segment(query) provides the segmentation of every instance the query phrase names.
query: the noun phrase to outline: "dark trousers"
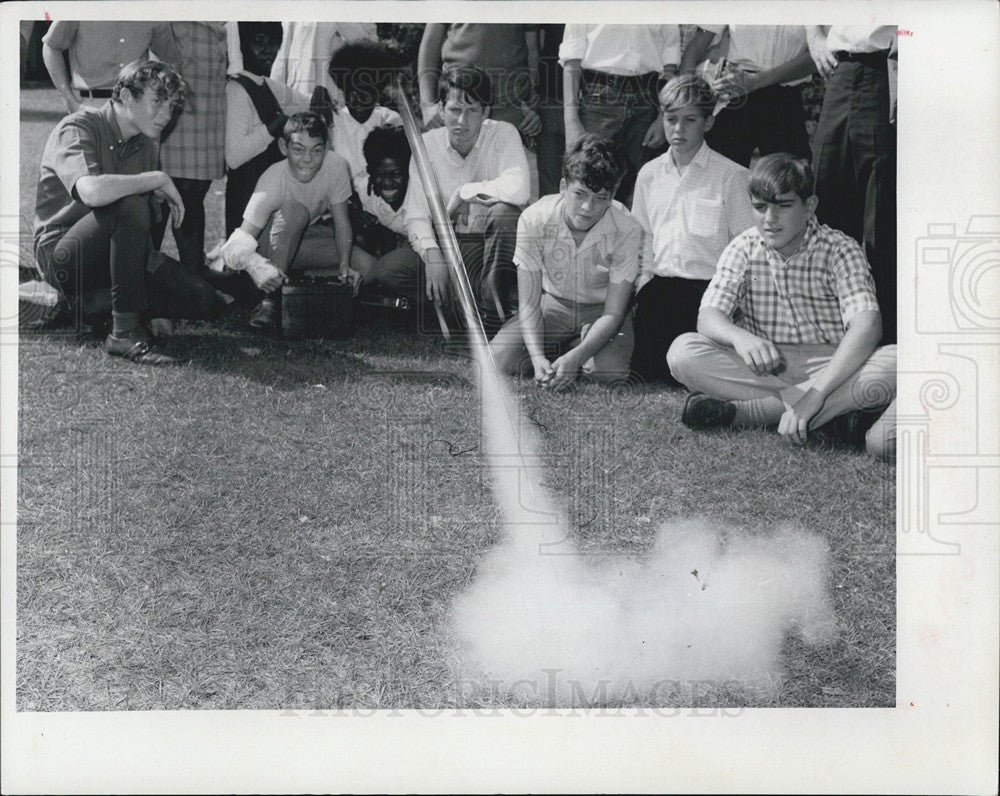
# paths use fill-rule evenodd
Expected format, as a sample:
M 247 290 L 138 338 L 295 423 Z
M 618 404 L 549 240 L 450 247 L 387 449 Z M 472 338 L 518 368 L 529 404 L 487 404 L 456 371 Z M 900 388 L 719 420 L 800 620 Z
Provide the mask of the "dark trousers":
M 777 85 L 752 92 L 735 107 L 727 107 L 718 114 L 712 128 L 706 133 L 706 141 L 714 151 L 748 168 L 755 148 L 759 148 L 761 155 L 779 152 L 786 152 L 807 160 L 811 157 L 800 88 Z
M 672 385 L 678 385 L 669 372 L 666 361 L 667 351 L 674 340 L 682 334 L 696 331 L 698 311 L 702 296 L 708 285 L 708 281 L 668 277 L 655 276 L 638 291 L 634 318 L 635 344 L 631 366 L 632 371 L 646 381 L 664 381 Z
M 630 203 L 636 177 L 641 166 L 664 151 L 649 149 L 641 145 L 649 126 L 655 121 L 659 110 L 656 97 L 655 74 L 648 85 L 632 89 L 595 82 L 588 82 L 585 74 L 579 100 L 579 120 L 587 132 L 612 140 L 622 148 L 627 162 L 627 171 L 614 197 L 625 204 Z
M 198 180 L 182 178 L 172 178 L 184 204 L 184 215 L 182 224 L 178 227 L 172 227 L 181 265 L 192 273 L 200 273 L 205 263 L 204 240 L 206 223 L 205 219 L 204 200 L 211 184 L 210 180 Z M 159 249 L 162 244 L 170 214 L 164 211 L 153 229 L 153 237 L 154 247 Z
M 517 224 L 521 211 L 517 206 L 500 203 L 489 208 L 486 228 L 483 233 L 456 233 L 457 238 L 475 301 L 488 336 L 495 334 L 512 311 L 516 303 L 517 277 L 513 259 L 516 241 Z
M 542 130 L 536 138 L 536 150 L 539 187 L 539 197 L 557 193 L 562 174 L 562 162 L 565 149 L 564 114 L 562 103 L 551 100 L 539 107 L 538 112 L 542 122 Z
M 896 341 L 896 130 L 889 120 L 890 99 L 887 68 L 876 57 L 864 62 L 842 61 L 828 82 L 813 147 L 819 220 L 852 236 L 863 245 L 872 270 L 883 321 L 883 345 Z
M 93 210 L 73 225 L 50 252 L 39 251 L 39 260 L 49 282 L 61 289 L 73 308 L 91 302 L 81 300 L 90 293 L 110 289 L 112 310 L 116 312 L 137 312 L 152 317 L 177 318 L 210 318 L 216 305 L 214 291 L 207 282 L 183 268 L 177 261 L 155 250 L 151 238 L 151 206 L 149 195 L 132 195 Z

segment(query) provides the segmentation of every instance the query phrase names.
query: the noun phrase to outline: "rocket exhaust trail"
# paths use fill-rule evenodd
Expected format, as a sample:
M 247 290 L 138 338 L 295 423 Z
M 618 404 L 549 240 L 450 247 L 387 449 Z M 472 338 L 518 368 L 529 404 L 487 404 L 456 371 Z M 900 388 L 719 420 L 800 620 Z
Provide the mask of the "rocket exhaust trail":
M 397 104 L 442 248 L 449 265 L 478 366 L 484 451 L 505 528 L 505 540 L 487 554 L 469 588 L 453 602 L 452 625 L 462 649 L 463 670 L 457 673 L 463 683 L 491 683 L 491 696 L 472 695 L 473 700 L 498 699 L 501 704 L 539 704 L 563 707 L 610 703 L 677 705 L 700 698 L 692 692 L 710 682 L 719 693 L 772 690 L 781 679 L 781 643 L 794 630 L 810 645 L 832 641 L 836 624 L 827 589 L 827 544 L 819 536 L 793 528 L 780 528 L 767 535 L 731 528 L 727 546 L 720 544 L 721 528 L 700 518 L 663 524 L 649 555 L 641 562 L 610 554 L 598 565 L 578 554 L 566 514 L 542 483 L 540 450 L 533 426 L 522 418 L 493 361 L 456 240 L 415 119 L 401 84 L 397 83 Z

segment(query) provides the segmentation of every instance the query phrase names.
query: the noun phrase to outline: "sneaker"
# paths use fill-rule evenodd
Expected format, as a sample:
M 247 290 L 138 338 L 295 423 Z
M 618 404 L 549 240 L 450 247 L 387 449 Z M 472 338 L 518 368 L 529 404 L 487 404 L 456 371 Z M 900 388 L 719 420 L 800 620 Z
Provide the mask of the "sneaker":
M 183 364 L 187 360 L 170 356 L 159 351 L 155 348 L 152 336 L 143 326 L 120 337 L 110 334 L 106 337 L 103 348 L 110 355 L 119 356 L 135 363 L 159 366 Z
M 731 402 L 710 397 L 702 393 L 692 393 L 686 400 L 681 419 L 684 425 L 692 429 L 699 430 L 721 428 L 727 427 L 732 424 L 736 413 L 736 407 Z
M 276 302 L 270 298 L 266 298 L 261 300 L 250 317 L 249 324 L 251 327 L 262 331 L 270 331 L 273 327 L 275 322 L 276 308 Z

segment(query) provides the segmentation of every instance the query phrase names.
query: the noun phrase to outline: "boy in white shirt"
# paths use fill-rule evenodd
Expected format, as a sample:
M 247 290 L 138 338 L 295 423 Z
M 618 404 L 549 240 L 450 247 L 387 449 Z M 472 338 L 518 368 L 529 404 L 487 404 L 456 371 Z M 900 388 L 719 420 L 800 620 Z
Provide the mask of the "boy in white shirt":
M 708 83 L 692 74 L 674 77 L 659 93 L 664 125 L 669 151 L 642 167 L 636 181 L 632 212 L 645 233 L 635 319 L 635 346 L 631 368 L 642 379 L 676 384 L 666 365 L 666 353 L 675 337 L 695 329 L 700 299 L 714 273 L 718 258 L 731 239 L 754 224 L 748 188 L 748 170 L 712 151 L 704 141 L 706 132 L 712 127 L 715 96 Z

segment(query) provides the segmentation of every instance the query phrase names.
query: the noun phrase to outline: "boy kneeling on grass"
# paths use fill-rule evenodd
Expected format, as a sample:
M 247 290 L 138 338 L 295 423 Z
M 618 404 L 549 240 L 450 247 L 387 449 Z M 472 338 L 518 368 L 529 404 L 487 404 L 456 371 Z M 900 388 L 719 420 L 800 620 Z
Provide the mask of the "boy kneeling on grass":
M 509 374 L 521 372 L 527 352 L 537 382 L 545 388 L 559 390 L 570 387 L 582 371 L 586 376 L 602 383 L 627 380 L 633 345 L 632 321 L 625 316 L 638 272 L 641 233 L 639 225 L 622 204 L 612 199 L 626 170 L 624 156 L 611 141 L 586 134 L 565 155 L 559 194 L 544 197 L 526 209 L 519 217 L 514 261 L 517 267 L 519 310 L 517 316 L 506 323 L 490 345 L 498 368 Z M 559 346 L 573 340 L 570 350 L 551 359 Z
M 880 458 L 895 458 L 895 435 L 896 345 L 876 347 L 881 337 L 881 318 L 870 268 L 857 241 L 815 220 L 817 198 L 812 194 L 813 174 L 808 163 L 784 152 L 763 157 L 751 171 L 749 187 L 756 226 L 737 236 L 724 250 L 699 308 L 697 332 L 679 336 L 668 351 L 667 361 L 673 376 L 691 390 L 681 420 L 692 429 L 778 426 L 778 432 L 791 443 L 804 444 L 810 432 L 837 418 L 830 430 L 844 441 L 859 445 L 865 426 L 872 425 L 863 439 L 868 452 Z
M 183 361 L 158 351 L 152 331 L 168 330 L 172 318 L 211 318 L 225 306 L 210 285 L 152 246 L 151 230 L 160 199 L 167 201 L 174 224 L 180 224 L 186 208 L 171 178 L 158 168 L 159 137 L 187 96 L 188 88 L 176 70 L 162 62 L 138 62 L 121 69 L 109 101 L 100 108 L 85 108 L 62 119 L 49 136 L 41 159 L 34 224 L 35 257 L 43 277 L 64 295 L 75 314 L 97 328 L 110 308 L 113 327 L 103 343 L 105 352 L 147 365 L 171 365 Z
M 246 270 L 265 295 L 251 316 L 250 325 L 261 330 L 271 330 L 275 322 L 281 285 L 290 270 L 339 268 L 341 277 L 350 282 L 357 293 L 361 275 L 351 268 L 352 231 L 348 213 L 348 201 L 353 190 L 350 173 L 345 159 L 327 148 L 329 131 L 321 116 L 311 112 L 292 114 L 285 125 L 278 147 L 286 159 L 272 165 L 261 176 L 245 210 L 241 227 L 232 233 L 220 252 L 225 265 L 234 270 Z M 329 212 L 332 216 L 332 227 L 317 218 Z

